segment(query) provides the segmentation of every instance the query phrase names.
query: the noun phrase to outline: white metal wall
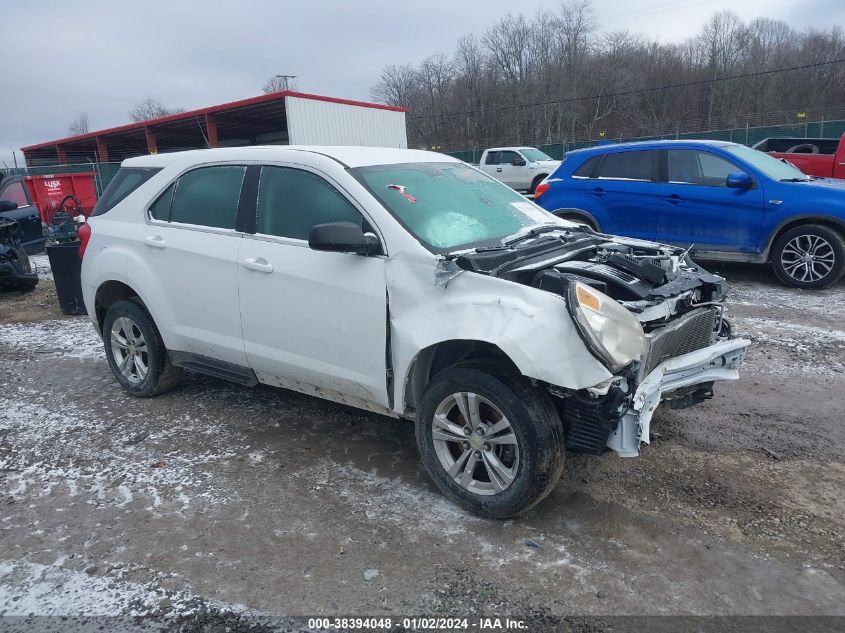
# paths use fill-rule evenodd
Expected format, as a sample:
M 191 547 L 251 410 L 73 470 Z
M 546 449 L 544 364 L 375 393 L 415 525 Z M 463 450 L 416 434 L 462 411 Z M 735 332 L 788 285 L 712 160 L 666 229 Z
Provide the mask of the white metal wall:
M 289 140 L 289 144 L 314 145 L 341 145 L 407 148 L 407 140 L 405 116 L 404 112 L 287 96 L 285 102 Z

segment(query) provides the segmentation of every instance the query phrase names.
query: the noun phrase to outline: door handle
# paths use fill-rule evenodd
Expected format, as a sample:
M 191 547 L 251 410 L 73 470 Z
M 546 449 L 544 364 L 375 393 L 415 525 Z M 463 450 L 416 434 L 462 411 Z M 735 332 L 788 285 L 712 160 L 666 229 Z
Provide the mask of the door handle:
M 165 240 L 161 236 L 157 235 L 151 236 L 145 236 L 144 241 L 145 245 L 155 248 L 163 249 L 166 245 Z
M 676 194 L 672 194 L 664 198 L 664 201 L 668 203 L 669 204 L 676 205 L 682 202 L 682 197 Z
M 271 273 L 273 270 L 273 265 L 269 263 L 266 259 L 259 257 L 255 258 L 247 258 L 242 261 L 242 265 L 246 268 L 252 270 L 265 273 Z
M 502 168 L 497 168 L 496 171 L 498 172 L 502 172 Z
M 599 197 L 603 196 L 607 193 L 606 190 L 600 187 L 598 187 L 589 191 L 590 194 L 594 196 Z

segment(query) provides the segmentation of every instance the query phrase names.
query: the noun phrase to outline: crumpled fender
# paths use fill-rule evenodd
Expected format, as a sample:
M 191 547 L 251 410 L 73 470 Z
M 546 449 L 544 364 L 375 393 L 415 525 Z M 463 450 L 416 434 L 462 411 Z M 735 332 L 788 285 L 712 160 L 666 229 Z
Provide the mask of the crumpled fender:
M 389 306 L 392 356 L 394 365 L 394 409 L 400 413 L 404 410 L 404 387 L 413 363 L 420 351 L 435 344 L 450 340 L 475 340 L 497 345 L 525 376 L 568 389 L 582 389 L 610 379 L 612 375 L 587 349 L 570 317 L 563 298 L 525 285 L 471 272 L 462 272 L 451 278 L 445 286 L 436 284 L 437 258 L 433 255 L 427 260 L 399 252 L 388 258 L 386 269 Z

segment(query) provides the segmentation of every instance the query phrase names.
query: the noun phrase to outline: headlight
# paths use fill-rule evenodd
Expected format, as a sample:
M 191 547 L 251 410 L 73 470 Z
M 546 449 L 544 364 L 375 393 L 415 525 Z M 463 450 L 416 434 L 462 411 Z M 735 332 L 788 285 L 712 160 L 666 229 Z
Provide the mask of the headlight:
M 645 336 L 640 322 L 627 310 L 610 297 L 577 281 L 569 285 L 568 306 L 581 334 L 591 351 L 613 372 L 642 357 L 646 348 Z

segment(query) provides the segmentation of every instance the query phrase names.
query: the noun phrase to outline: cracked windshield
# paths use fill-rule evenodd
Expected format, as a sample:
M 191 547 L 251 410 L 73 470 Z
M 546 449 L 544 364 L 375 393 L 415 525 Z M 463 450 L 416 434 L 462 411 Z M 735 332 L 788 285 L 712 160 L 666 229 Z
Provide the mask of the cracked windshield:
M 554 218 L 511 189 L 467 166 L 456 163 L 414 163 L 369 167 L 358 170 L 358 177 L 403 225 L 419 239 L 434 250 L 446 251 L 464 247 L 498 244 L 501 239 L 528 227 L 557 222 Z

